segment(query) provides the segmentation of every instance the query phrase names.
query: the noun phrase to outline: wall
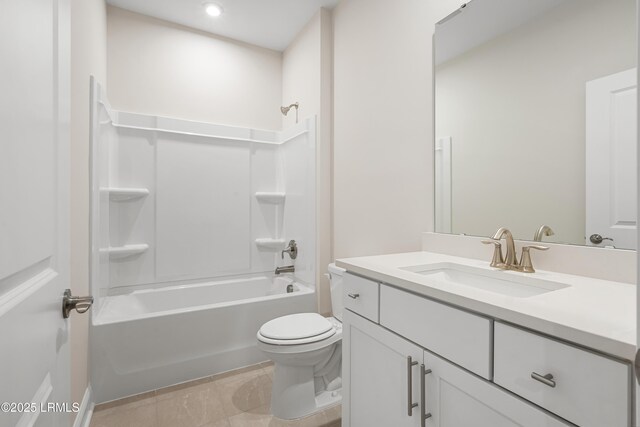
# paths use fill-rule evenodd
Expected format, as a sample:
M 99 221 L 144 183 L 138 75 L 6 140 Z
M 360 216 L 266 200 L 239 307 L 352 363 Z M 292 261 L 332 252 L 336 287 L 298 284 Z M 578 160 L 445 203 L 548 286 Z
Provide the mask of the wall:
M 278 52 L 246 44 L 109 6 L 108 11 L 108 96 L 114 108 L 122 111 L 263 129 L 279 129 L 281 125 L 281 114 L 279 110 L 282 92 L 281 74 L 282 70 L 282 54 Z
M 503 224 L 519 238 L 531 238 L 541 223 L 549 224 L 557 234 L 548 240 L 584 244 L 585 226 L 585 82 L 635 67 L 635 0 L 588 0 L 564 4 L 518 28 L 438 66 L 436 84 L 437 100 L 436 137 L 452 136 L 453 181 L 452 232 L 488 236 Z
M 106 8 L 104 0 L 71 0 L 71 183 L 71 241 L 71 288 L 74 295 L 89 295 L 89 289 L 89 102 L 89 76 L 94 75 L 104 83 L 106 82 Z M 88 383 L 88 336 L 89 316 L 72 315 L 70 319 L 71 327 L 71 398 L 72 402 L 81 402 Z
M 331 310 L 330 294 L 326 274 L 328 264 L 333 261 L 332 255 L 331 210 L 331 193 L 332 171 L 331 165 L 332 95 L 332 62 L 333 50 L 331 12 L 322 8 L 300 32 L 283 53 L 282 76 L 282 105 L 288 105 L 299 101 L 299 118 L 301 119 L 315 115 L 317 119 L 317 148 L 316 152 L 317 190 L 316 209 L 317 231 L 316 282 L 318 286 L 318 312 L 328 314 Z M 295 111 L 291 110 L 289 114 L 282 117 L 282 128 L 286 129 L 295 124 Z M 306 249 L 301 247 L 301 252 Z
M 394 2 L 393 6 L 382 0 L 343 0 L 333 11 L 334 34 L 334 254 L 336 258 L 407 251 L 420 250 L 420 234 L 433 228 L 432 82 L 431 59 L 431 39 L 436 18 L 448 3 L 460 6 L 458 2 L 428 2 L 417 0 Z

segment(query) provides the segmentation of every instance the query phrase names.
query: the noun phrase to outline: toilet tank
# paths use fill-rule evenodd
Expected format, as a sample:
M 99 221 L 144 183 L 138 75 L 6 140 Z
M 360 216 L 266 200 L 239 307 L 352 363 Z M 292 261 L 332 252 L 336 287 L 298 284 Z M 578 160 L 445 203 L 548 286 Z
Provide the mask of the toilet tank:
M 342 298 L 343 280 L 343 276 L 346 270 L 335 265 L 332 262 L 328 267 L 332 308 L 333 316 L 337 319 L 342 322 L 343 302 Z

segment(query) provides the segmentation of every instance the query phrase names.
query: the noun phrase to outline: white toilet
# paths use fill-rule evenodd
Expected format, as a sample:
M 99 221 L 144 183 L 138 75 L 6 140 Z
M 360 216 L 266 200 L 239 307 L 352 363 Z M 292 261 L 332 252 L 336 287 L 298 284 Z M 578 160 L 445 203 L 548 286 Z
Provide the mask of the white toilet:
M 333 317 L 326 318 L 316 313 L 302 313 L 289 315 L 277 318 L 265 323 L 257 333 L 258 347 L 268 355 L 275 365 L 271 404 L 271 413 L 277 417 L 284 419 L 294 419 L 304 417 L 321 409 L 341 401 L 342 323 L 342 283 L 344 270 L 331 263 L 328 268 L 329 272 Z

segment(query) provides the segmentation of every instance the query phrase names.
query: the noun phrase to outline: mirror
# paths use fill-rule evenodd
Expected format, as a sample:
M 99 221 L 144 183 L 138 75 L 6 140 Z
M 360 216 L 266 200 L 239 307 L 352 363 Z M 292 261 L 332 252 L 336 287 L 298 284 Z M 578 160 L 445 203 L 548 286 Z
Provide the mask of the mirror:
M 517 239 L 531 240 L 542 225 L 550 227 L 554 234 L 542 232 L 542 241 L 582 245 L 636 249 L 636 107 L 636 0 L 473 0 L 437 24 L 434 37 L 435 101 L 435 228 L 437 232 L 485 236 L 491 236 L 501 225 L 509 228 Z

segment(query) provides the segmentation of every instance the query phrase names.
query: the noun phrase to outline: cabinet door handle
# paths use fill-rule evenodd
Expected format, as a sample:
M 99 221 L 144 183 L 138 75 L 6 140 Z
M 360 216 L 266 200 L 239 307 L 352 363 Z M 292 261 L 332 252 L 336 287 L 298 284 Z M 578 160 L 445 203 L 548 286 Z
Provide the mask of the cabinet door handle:
M 360 297 L 360 294 L 358 293 L 348 293 L 347 296 L 353 299 L 356 299 Z
M 412 390 L 412 367 L 418 364 L 418 361 L 413 361 L 411 356 L 407 356 L 407 369 L 408 399 L 407 412 L 408 416 L 412 416 L 413 408 L 417 407 L 419 403 L 413 403 Z
M 556 382 L 552 379 L 554 378 L 552 374 L 541 375 L 535 372 L 531 372 L 531 378 L 540 382 L 552 388 L 555 388 L 556 384 Z
M 426 375 L 430 374 L 433 371 L 430 369 L 426 369 L 424 364 L 420 364 L 420 378 L 421 400 L 421 427 L 426 427 L 426 420 L 432 416 L 431 413 L 426 413 Z

